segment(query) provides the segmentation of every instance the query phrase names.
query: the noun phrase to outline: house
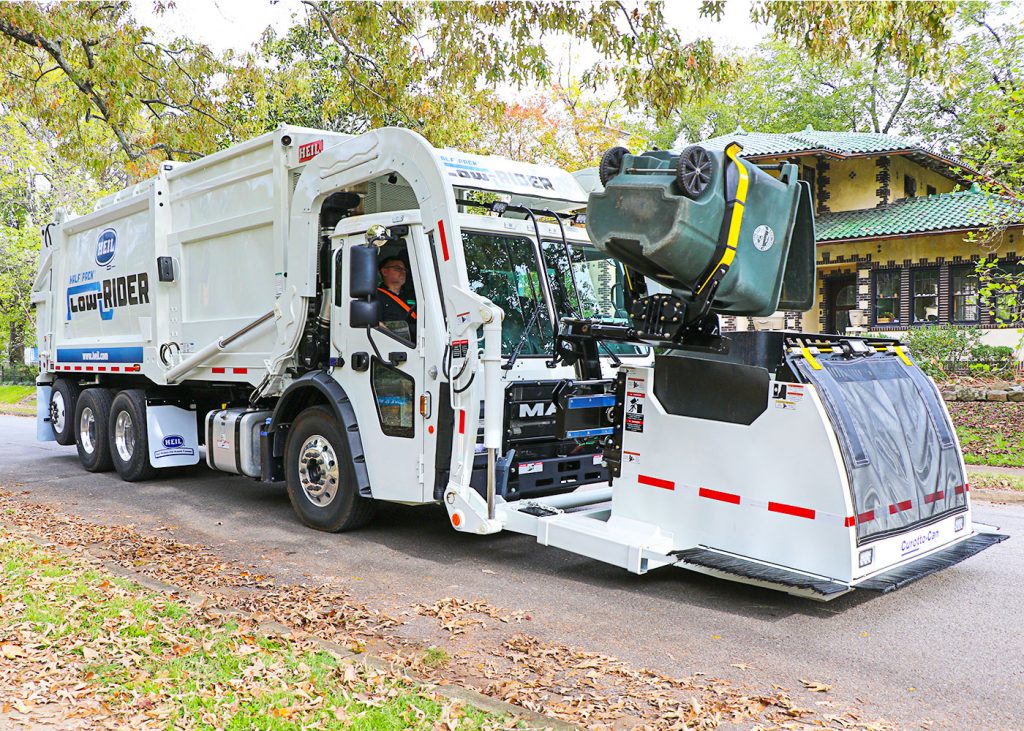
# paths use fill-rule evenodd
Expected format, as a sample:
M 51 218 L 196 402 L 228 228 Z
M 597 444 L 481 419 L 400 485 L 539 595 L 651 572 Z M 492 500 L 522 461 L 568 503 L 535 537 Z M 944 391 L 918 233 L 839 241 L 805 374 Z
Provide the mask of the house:
M 742 129 L 700 143 L 709 149 L 721 149 L 734 140 L 744 147 L 740 157 L 765 166 L 787 161 L 800 166 L 800 177 L 811 185 L 816 216 L 817 294 L 813 309 L 806 313 L 784 313 L 784 327 L 813 332 L 843 332 L 854 324 L 872 333 L 904 333 L 908 328 L 945 323 L 979 326 L 985 330 L 985 343 L 1016 346 L 1021 339 L 1020 323 L 1003 324 L 993 313 L 1002 303 L 980 301 L 975 261 L 993 251 L 1003 272 L 1024 270 L 1024 201 L 1011 196 L 985 193 L 973 182 L 982 176 L 956 160 L 897 137 L 883 134 L 816 131 L 809 127 L 798 133 L 750 133 Z M 725 318 L 723 329 L 753 329 L 756 324 L 751 318 Z

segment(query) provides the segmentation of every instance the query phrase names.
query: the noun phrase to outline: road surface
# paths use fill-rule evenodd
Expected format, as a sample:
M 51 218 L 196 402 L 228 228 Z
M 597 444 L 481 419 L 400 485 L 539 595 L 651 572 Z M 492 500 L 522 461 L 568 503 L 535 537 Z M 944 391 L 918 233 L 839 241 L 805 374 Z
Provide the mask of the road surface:
M 530 611 L 532 635 L 611 655 L 679 677 L 699 671 L 770 690 L 772 682 L 794 690 L 803 678 L 832 685 L 829 701 L 862 707 L 868 716 L 887 718 L 905 728 L 1024 729 L 1024 640 L 1020 608 L 1024 606 L 1024 504 L 976 503 L 975 519 L 1000 526 L 1015 537 L 956 566 L 887 596 L 858 592 L 825 604 L 666 568 L 641 576 L 554 549 L 540 547 L 528 537 L 511 534 L 477 538 L 451 531 L 441 507 L 384 506 L 371 528 L 344 535 L 322 534 L 302 527 L 294 517 L 283 488 L 195 468 L 143 484 L 122 483 L 115 474 L 91 475 L 81 468 L 74 448 L 35 442 L 33 418 L 0 416 L 0 486 L 17 481 L 27 500 L 60 505 L 65 512 L 99 522 L 136 524 L 139 528 L 173 526 L 170 535 L 179 540 L 215 546 L 226 558 L 246 561 L 258 556 L 273 556 L 275 575 L 294 581 L 304 576 L 340 582 L 357 598 L 383 609 L 454 596 L 484 599 L 500 607 Z M 824 696 L 804 697 L 808 705 Z

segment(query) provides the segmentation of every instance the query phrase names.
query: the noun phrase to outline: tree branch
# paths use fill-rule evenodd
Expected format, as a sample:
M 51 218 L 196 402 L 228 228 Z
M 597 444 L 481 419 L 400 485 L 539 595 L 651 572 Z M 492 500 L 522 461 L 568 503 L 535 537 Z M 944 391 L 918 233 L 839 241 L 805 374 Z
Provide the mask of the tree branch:
M 52 58 L 69 79 L 100 113 L 99 118 L 105 122 L 114 134 L 121 148 L 131 160 L 139 159 L 143 153 L 134 149 L 121 126 L 112 121 L 107 103 L 95 89 L 91 81 L 82 80 L 65 57 L 59 43 L 51 40 L 39 34 L 19 28 L 4 18 L 0 18 L 0 33 L 26 45 L 40 48 Z

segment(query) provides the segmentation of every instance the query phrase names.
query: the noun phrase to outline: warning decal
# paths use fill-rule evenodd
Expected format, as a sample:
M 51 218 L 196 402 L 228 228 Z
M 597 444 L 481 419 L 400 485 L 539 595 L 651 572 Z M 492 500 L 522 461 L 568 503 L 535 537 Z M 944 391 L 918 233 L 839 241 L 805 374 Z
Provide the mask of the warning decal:
M 452 355 L 453 358 L 465 358 L 468 353 L 469 343 L 468 339 L 453 341 L 451 345 Z
M 804 385 L 800 384 L 784 383 L 776 382 L 772 384 L 772 398 L 775 402 L 776 408 L 785 409 L 794 409 L 803 398 L 804 394 Z
M 627 374 L 626 379 L 625 408 L 625 431 L 642 433 L 644 429 L 644 419 L 646 392 L 646 379 L 642 376 Z
M 622 462 L 635 465 L 639 465 L 640 461 L 640 453 L 638 452 L 624 450 L 622 454 Z

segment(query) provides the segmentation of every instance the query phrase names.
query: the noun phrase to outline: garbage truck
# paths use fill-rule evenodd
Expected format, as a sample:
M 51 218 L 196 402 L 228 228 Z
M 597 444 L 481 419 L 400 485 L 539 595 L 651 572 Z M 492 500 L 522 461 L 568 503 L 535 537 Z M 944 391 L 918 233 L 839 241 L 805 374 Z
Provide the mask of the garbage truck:
M 953 427 L 936 389 L 899 341 L 794 332 L 722 333 L 717 316 L 809 308 L 813 302 L 814 247 L 810 192 L 791 164 L 762 169 L 743 160 L 738 147 L 638 154 L 614 147 L 601 160 L 599 185 L 585 191 L 581 177 L 553 167 L 435 148 L 413 131 L 387 127 L 355 136 L 286 126 L 190 163 L 164 162 L 152 178 L 102 199 L 85 215 L 62 214 L 44 230 L 33 294 L 38 323 L 38 435 L 76 448 L 83 468 L 137 482 L 204 459 L 212 470 L 283 485 L 300 522 L 323 531 L 353 530 L 370 522 L 378 503 L 443 504 L 453 530 L 480 535 L 506 530 L 638 573 L 669 565 L 827 601 L 859 588 L 885 592 L 960 561 L 1007 537 L 973 520 L 965 469 Z

